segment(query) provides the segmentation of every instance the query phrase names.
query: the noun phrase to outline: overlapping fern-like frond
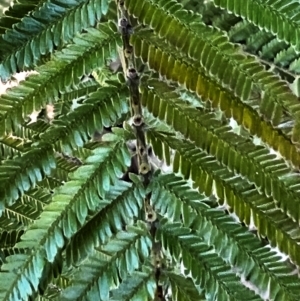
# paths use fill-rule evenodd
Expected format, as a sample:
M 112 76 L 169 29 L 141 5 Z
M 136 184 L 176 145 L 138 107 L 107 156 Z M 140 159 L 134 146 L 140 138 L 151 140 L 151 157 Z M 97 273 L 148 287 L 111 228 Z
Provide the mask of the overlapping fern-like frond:
M 172 300 L 176 301 L 227 300 L 248 301 L 271 300 L 298 301 L 300 293 L 300 214 L 299 153 L 300 129 L 299 40 L 298 8 L 296 1 L 213 0 L 209 1 L 179 0 L 115 0 L 31 1 L 12 1 L 0 18 L 0 77 L 5 83 L 22 70 L 34 70 L 21 81 L 0 95 L 0 301 L 98 300 L 105 301 Z
M 2 18 L 1 34 L 0 39 L 2 47 L 0 53 L 1 60 L 0 69 L 1 79 L 6 80 L 18 70 L 25 70 L 32 69 L 35 65 L 40 63 L 42 57 L 51 53 L 56 49 L 60 49 L 64 46 L 71 42 L 75 35 L 86 29 L 94 26 L 108 10 L 109 0 L 96 1 L 92 0 L 87 2 L 79 0 L 67 2 L 63 1 L 34 1 L 29 7 L 23 8 L 16 5 L 12 6 L 7 12 L 8 17 Z
M 147 228 L 141 224 L 137 227 L 133 226 L 128 226 L 125 232 L 118 232 L 108 243 L 104 244 L 105 239 L 101 241 L 102 246 L 97 248 L 95 252 L 94 247 L 83 244 L 82 247 L 86 249 L 90 248 L 92 252 L 89 256 L 88 260 L 83 262 L 77 270 L 73 274 L 74 283 L 70 282 L 69 286 L 62 293 L 62 300 L 84 299 L 84 294 L 90 300 L 99 296 L 101 300 L 108 299 L 109 295 L 110 287 L 118 287 L 121 281 L 128 281 L 128 274 L 133 273 L 136 269 L 140 269 L 140 264 L 146 261 L 150 253 L 151 241 L 147 235 Z M 74 263 L 78 263 L 74 257 L 70 257 Z M 117 290 L 113 292 L 113 296 L 118 296 Z M 138 275 L 143 278 L 143 274 L 133 275 L 133 279 Z M 131 287 L 129 287 L 129 294 L 132 294 Z M 139 279 L 142 285 L 145 280 Z M 79 288 L 74 292 L 74 286 Z M 73 245 L 72 252 L 76 250 Z M 82 241 L 87 240 L 83 236 Z M 114 227 L 118 227 L 117 223 Z M 106 231 L 110 231 L 108 227 Z M 151 291 L 149 293 L 154 294 Z
M 94 211 L 97 207 L 97 192 L 100 197 L 104 197 L 106 192 L 110 189 L 110 181 L 115 181 L 122 171 L 124 167 L 124 162 L 128 162 L 128 154 L 126 151 L 126 147 L 122 141 L 116 141 L 112 147 L 103 147 L 95 150 L 92 155 L 86 161 L 87 164 L 77 169 L 73 176 L 71 181 L 67 182 L 62 188 L 58 189 L 50 205 L 45 208 L 38 221 L 28 229 L 22 237 L 22 241 L 16 244 L 16 248 L 36 249 L 29 254 L 17 255 L 13 255 L 6 259 L 9 263 L 2 265 L 2 271 L 7 271 L 7 277 L 1 284 L 0 292 L 2 300 L 14 298 L 14 294 L 19 295 L 24 299 L 31 294 L 30 286 L 36 289 L 43 271 L 43 267 L 47 260 L 52 263 L 60 248 L 64 247 L 64 239 L 69 238 L 77 231 L 79 226 L 84 224 L 89 210 Z M 26 284 L 27 289 L 20 287 L 20 291 L 15 292 L 13 285 L 16 281 L 20 281 Z M 15 267 L 21 270 L 21 274 L 14 274 Z M 100 181 L 106 185 L 103 186 L 98 184 Z
M 190 227 L 210 246 L 214 247 L 221 258 L 235 267 L 237 272 L 247 278 L 250 278 L 251 282 L 261 290 L 267 290 L 270 282 L 275 292 L 280 291 L 288 300 L 292 295 L 292 300 L 296 300 L 299 289 L 299 285 L 294 286 L 297 281 L 297 277 L 289 275 L 293 272 L 283 263 L 278 261 L 278 255 L 260 242 L 259 239 L 238 224 L 234 219 L 227 216 L 219 209 L 213 208 L 213 201 L 206 197 L 191 189 L 186 181 L 179 177 L 172 175 L 159 175 L 153 183 L 155 188 L 153 190 L 153 203 L 158 212 L 169 219 L 174 222 L 182 222 L 182 226 Z M 227 241 L 229 248 L 224 248 L 222 241 Z M 280 275 L 273 271 L 276 269 L 283 271 Z M 290 281 L 289 288 L 285 285 Z
M 298 24 L 300 15 L 299 7 L 297 1 L 289 1 L 285 0 L 279 1 L 269 1 L 263 2 L 251 0 L 241 3 L 234 1 L 213 0 L 214 4 L 226 9 L 235 14 L 243 17 L 256 25 L 269 31 L 276 35 L 279 40 L 284 40 L 291 44 L 299 52 L 299 37 L 300 33 Z
M 141 37 L 138 34 L 133 37 L 133 43 L 136 48 L 136 55 L 140 56 L 144 62 L 148 62 L 150 67 L 158 71 L 169 80 L 177 81 L 188 89 L 197 93 L 204 100 L 211 101 L 211 106 L 218 108 L 224 111 L 227 117 L 232 117 L 238 122 L 247 127 L 252 135 L 257 135 L 288 160 L 290 160 L 295 166 L 299 166 L 299 159 L 296 145 L 291 142 L 291 133 L 294 122 L 288 118 L 279 126 L 275 128 L 271 126 L 269 122 L 261 119 L 257 111 L 254 109 L 258 107 L 259 94 L 255 95 L 256 91 L 251 91 L 253 94 L 253 100 L 244 103 L 240 98 L 234 96 L 227 90 L 220 87 L 216 81 L 201 74 L 195 67 L 196 64 L 193 61 L 182 59 L 182 53 L 178 58 L 169 53 L 168 49 L 163 51 L 157 44 L 158 38 L 154 41 L 154 37 L 151 38 L 151 45 L 148 39 L 144 41 L 147 36 L 147 32 L 142 32 Z

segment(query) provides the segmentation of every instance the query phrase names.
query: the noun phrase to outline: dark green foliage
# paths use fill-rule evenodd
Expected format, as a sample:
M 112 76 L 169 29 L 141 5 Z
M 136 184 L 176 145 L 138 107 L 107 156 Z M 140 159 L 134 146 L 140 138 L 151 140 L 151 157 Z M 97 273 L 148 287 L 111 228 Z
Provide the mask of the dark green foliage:
M 5 1 L 0 1 L 0 7 L 8 8 L 0 17 L 0 77 L 3 83 L 11 81 L 16 73 L 30 70 L 25 79 L 0 96 L 0 301 L 55 300 L 120 301 L 127 300 L 222 301 L 233 300 L 246 301 L 271 300 L 298 301 L 300 293 L 300 200 L 299 179 L 300 111 L 298 74 L 300 70 L 299 43 L 299 5 L 297 1 L 218 0 L 204 1 L 182 0 L 124 0 L 118 8 L 117 1 L 103 0 L 15 0 L 10 7 Z M 129 173 L 149 162 L 153 170 L 146 175 Z M 129 18 L 119 22 L 120 14 Z M 141 125 L 137 125 L 137 117 L 141 118 Z

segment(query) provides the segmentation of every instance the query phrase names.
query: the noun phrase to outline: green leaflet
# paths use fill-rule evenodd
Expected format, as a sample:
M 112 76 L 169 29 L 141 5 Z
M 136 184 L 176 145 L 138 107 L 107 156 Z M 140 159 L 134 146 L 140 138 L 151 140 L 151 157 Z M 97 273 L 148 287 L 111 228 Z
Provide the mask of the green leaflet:
M 124 282 L 120 286 L 118 289 L 112 291 L 112 296 L 111 300 L 115 301 L 128 300 L 132 300 L 136 301 L 141 300 L 153 300 L 155 292 L 155 281 L 151 272 L 151 270 L 147 270 L 144 272 L 136 272 Z
M 205 298 L 204 294 L 200 292 L 191 279 L 192 278 L 186 278 L 178 274 L 171 272 L 170 271 L 167 275 L 171 284 L 172 294 L 176 300 L 180 301 L 187 300 L 205 300 Z
M 12 205 L 16 200 L 32 187 L 34 187 L 39 180 L 40 182 L 42 178 L 41 173 L 50 174 L 51 169 L 55 167 L 55 163 L 52 151 L 49 146 L 44 147 L 42 152 L 38 149 L 34 149 L 25 153 L 18 161 L 6 160 L 0 167 L 0 176 L 1 180 L 0 189 L 2 196 L 1 202 L 4 206 L 8 204 Z M 38 157 L 39 161 L 35 161 Z

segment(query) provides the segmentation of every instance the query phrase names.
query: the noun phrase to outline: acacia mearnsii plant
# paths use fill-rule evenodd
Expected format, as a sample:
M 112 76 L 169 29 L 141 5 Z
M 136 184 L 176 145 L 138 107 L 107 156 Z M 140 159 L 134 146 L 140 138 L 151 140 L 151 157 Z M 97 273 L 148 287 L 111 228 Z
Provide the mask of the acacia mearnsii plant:
M 14 0 L 9 6 L 8 1 L 0 1 L 3 12 L 0 16 L 0 76 L 3 83 L 15 83 L 0 96 L 0 301 L 51 300 L 123 301 L 127 300 L 222 301 L 298 301 L 300 294 L 299 266 L 300 262 L 300 153 L 300 83 L 300 1 L 230 0 Z M 28 72 L 26 78 L 18 83 L 14 78 L 22 71 Z

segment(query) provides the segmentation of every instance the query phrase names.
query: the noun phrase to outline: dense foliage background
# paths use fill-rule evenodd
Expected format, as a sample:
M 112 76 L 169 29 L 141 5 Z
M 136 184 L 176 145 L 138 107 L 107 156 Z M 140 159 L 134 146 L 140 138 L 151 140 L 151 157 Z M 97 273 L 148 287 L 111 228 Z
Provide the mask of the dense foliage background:
M 299 94 L 300 54 L 300 4 L 298 0 L 243 0 L 184 0 L 178 1 L 156 0 L 15 0 L 9 5 L 8 1 L 0 1 L 0 8 L 6 9 L 0 16 L 0 76 L 2 83 L 11 86 L 0 98 L 0 300 L 185 300 L 252 300 L 298 301 L 300 294 L 299 266 L 300 262 L 300 184 L 299 180 L 300 112 Z M 26 79 L 19 82 L 13 78 L 23 71 L 27 71 Z

